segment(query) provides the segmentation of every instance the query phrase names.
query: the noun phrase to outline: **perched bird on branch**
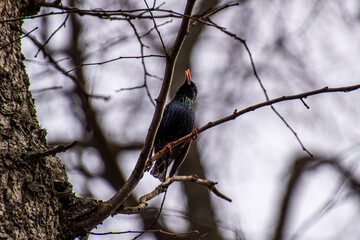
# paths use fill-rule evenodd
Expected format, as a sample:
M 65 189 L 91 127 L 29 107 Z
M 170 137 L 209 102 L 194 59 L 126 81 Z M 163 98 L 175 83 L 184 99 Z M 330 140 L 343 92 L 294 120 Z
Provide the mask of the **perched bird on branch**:
M 186 142 L 177 146 L 172 149 L 170 143 L 190 133 L 194 129 L 195 121 L 195 117 L 193 105 L 197 95 L 197 88 L 194 82 L 191 81 L 190 71 L 188 69 L 185 73 L 185 81 L 182 86 L 178 89 L 175 96 L 171 102 L 166 105 L 163 117 L 156 136 L 154 145 L 156 153 L 165 147 L 169 148 L 170 151 L 157 160 L 151 172 L 153 176 L 164 182 L 166 177 L 167 169 L 173 160 L 175 161 L 168 177 L 173 176 L 184 160 L 189 150 L 191 141 Z

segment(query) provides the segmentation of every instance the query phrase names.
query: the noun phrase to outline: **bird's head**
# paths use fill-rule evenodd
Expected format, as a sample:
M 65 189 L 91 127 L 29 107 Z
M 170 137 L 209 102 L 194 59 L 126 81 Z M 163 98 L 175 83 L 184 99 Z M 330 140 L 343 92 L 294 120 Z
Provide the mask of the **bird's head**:
M 194 82 L 191 81 L 190 69 L 189 71 L 189 69 L 185 71 L 185 82 L 180 87 L 176 93 L 176 96 L 182 97 L 183 96 L 190 98 L 193 102 L 196 99 L 197 95 L 197 88 Z

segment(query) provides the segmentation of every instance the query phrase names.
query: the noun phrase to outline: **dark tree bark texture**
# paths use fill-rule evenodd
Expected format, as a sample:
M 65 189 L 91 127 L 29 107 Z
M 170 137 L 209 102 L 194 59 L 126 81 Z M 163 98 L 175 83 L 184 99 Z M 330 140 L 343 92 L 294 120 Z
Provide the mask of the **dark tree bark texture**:
M 29 90 L 29 81 L 23 61 L 20 38 L 22 34 L 21 26 L 23 21 L 19 20 L 0 23 L 0 141 L 0 239 L 69 239 L 74 238 L 67 229 L 70 223 L 80 214 L 78 210 L 85 210 L 90 208 L 98 202 L 77 198 L 73 194 L 71 185 L 68 181 L 64 166 L 58 158 L 44 153 L 48 150 L 45 137 L 47 132 L 39 126 L 33 99 Z M 0 12 L 1 20 L 16 18 L 36 13 L 38 9 L 33 1 L 22 1 L 2 0 L 0 4 Z

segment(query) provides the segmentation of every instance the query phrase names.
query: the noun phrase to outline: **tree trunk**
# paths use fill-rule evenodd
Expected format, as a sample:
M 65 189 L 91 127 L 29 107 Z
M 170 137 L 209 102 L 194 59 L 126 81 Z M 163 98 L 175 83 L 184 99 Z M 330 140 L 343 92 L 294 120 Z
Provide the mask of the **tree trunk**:
M 0 22 L 0 25 L 0 123 L 0 193 L 0 239 L 70 239 L 74 237 L 68 229 L 70 225 L 80 213 L 96 206 L 97 201 L 76 198 L 72 192 L 72 186 L 68 181 L 64 166 L 59 159 L 50 154 L 45 137 L 47 132 L 41 128 L 37 119 L 33 100 L 29 88 L 30 83 L 26 73 L 22 55 L 20 38 L 22 34 L 22 20 Z M 22 1 L 2 0 L 0 4 L 0 11 L 1 21 L 34 14 L 39 10 L 33 1 L 26 0 Z

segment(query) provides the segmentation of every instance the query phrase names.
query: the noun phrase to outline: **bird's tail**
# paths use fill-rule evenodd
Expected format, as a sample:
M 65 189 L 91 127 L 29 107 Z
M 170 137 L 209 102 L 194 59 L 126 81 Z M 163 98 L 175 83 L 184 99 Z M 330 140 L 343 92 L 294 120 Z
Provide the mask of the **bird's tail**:
M 167 168 L 166 160 L 162 159 L 158 159 L 154 165 L 153 169 L 151 170 L 150 174 L 157 178 L 162 182 L 164 182 L 166 178 Z

